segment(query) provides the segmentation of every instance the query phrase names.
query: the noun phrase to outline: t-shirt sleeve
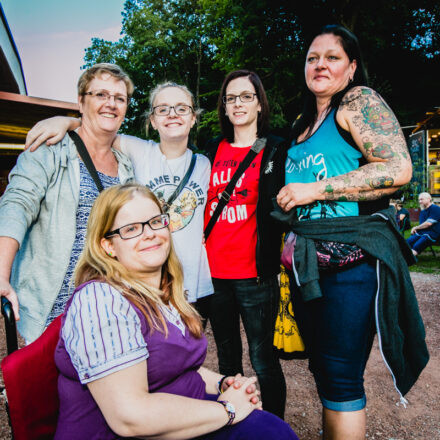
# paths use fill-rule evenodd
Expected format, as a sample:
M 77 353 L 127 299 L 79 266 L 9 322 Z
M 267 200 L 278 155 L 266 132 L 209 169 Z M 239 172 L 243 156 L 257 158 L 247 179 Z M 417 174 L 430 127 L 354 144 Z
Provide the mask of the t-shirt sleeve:
M 134 164 L 136 161 L 143 160 L 143 158 L 151 146 L 151 141 L 144 140 L 133 136 L 127 135 L 120 135 L 120 146 L 122 153 L 126 154 Z
M 118 290 L 105 283 L 94 282 L 87 285 L 76 294 L 68 310 L 62 332 L 62 336 L 73 365 L 79 376 L 81 383 L 85 384 L 144 361 L 148 358 L 147 346 L 141 330 L 141 323 L 138 315 L 128 300 L 122 296 Z
M 203 171 L 201 174 L 201 180 L 200 184 L 203 189 L 204 187 L 206 192 L 209 184 L 209 183 L 211 171 L 211 165 L 208 158 L 205 155 L 199 154 L 197 156 L 197 161 L 201 161 L 201 168 Z
M 433 209 L 431 209 L 425 221 L 426 221 L 433 224 L 440 222 L 440 207 L 433 205 Z

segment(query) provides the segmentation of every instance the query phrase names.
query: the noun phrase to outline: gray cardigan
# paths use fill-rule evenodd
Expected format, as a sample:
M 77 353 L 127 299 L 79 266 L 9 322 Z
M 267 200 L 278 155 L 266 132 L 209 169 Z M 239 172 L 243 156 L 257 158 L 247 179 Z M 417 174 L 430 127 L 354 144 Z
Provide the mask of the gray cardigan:
M 43 332 L 45 323 L 60 289 L 67 269 L 76 231 L 76 212 L 78 204 L 80 179 L 79 160 L 76 148 L 70 137 L 66 134 L 62 141 L 50 148 L 44 145 L 34 152 L 27 151 L 19 155 L 17 163 L 9 175 L 9 185 L 0 200 L 0 235 L 15 239 L 19 244 L 19 250 L 14 260 L 10 279 L 10 283 L 17 293 L 20 307 L 20 318 L 18 329 L 22 336 L 29 342 L 33 341 Z M 113 151 L 118 162 L 118 175 L 121 183 L 133 180 L 134 176 L 130 160 L 120 152 Z

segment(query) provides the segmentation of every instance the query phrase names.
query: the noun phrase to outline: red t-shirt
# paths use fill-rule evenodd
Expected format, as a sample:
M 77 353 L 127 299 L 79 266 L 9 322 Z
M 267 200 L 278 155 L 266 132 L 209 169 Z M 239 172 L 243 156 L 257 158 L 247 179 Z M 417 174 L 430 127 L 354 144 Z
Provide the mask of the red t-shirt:
M 212 278 L 235 279 L 253 278 L 257 276 L 256 261 L 257 228 L 256 219 L 256 207 L 258 199 L 258 186 L 261 161 L 263 152 L 261 151 L 238 180 L 230 200 L 221 213 L 206 242 L 206 246 Z M 250 149 L 250 146 L 245 148 L 233 147 L 224 139 L 219 146 L 212 168 L 208 193 L 208 200 L 205 212 L 205 228 L 208 223 L 218 203 L 219 197 Z

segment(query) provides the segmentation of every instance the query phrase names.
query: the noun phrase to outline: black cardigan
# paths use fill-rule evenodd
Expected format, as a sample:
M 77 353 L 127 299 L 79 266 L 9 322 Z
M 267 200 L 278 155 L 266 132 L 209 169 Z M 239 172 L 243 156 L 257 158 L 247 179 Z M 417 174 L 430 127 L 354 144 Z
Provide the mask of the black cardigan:
M 263 151 L 258 187 L 258 198 L 256 211 L 257 227 L 256 264 L 258 277 L 262 279 L 278 274 L 280 271 L 280 250 L 282 229 L 279 223 L 275 221 L 269 214 L 273 209 L 273 200 L 284 185 L 285 173 L 285 164 L 287 153 L 286 143 L 282 138 L 268 134 L 266 146 Z M 219 145 L 223 138 L 218 137 L 209 141 L 205 148 L 205 154 L 213 164 Z

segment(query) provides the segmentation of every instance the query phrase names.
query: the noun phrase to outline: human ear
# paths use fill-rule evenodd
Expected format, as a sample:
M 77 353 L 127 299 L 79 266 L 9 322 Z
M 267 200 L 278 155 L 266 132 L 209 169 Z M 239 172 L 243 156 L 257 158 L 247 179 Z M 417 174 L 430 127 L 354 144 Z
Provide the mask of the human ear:
M 154 130 L 157 130 L 156 124 L 155 124 L 153 115 L 151 115 L 149 119 L 150 119 L 150 123 Z
M 116 252 L 114 247 L 112 241 L 106 238 L 102 238 L 100 243 L 102 248 L 104 249 L 105 253 L 111 257 L 117 257 Z

